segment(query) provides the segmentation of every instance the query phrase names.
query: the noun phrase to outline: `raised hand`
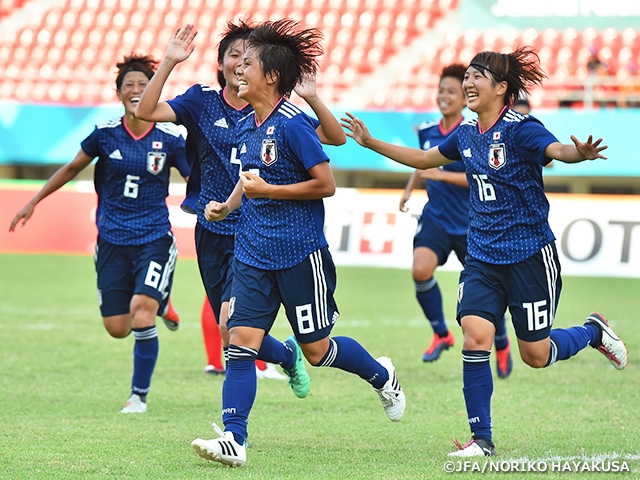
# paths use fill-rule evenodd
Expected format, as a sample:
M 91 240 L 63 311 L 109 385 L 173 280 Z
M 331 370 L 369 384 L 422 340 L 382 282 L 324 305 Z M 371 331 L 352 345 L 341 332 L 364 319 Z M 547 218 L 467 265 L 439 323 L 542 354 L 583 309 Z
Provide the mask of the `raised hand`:
M 247 172 L 242 172 L 240 179 L 242 183 L 244 195 L 248 198 L 268 198 L 270 184 L 266 182 L 259 176 L 253 173 Z
M 603 138 L 599 138 L 597 141 L 593 142 L 592 135 L 589 136 L 586 142 L 580 142 L 576 137 L 572 135 L 571 139 L 575 145 L 578 152 L 584 159 L 592 160 L 597 158 L 604 159 L 608 158 L 599 153 L 609 147 L 605 145 L 600 147 Z
M 307 74 L 303 78 L 301 82 L 294 87 L 294 92 L 302 98 L 306 100 L 317 96 L 316 87 L 316 79 L 315 75 L 311 75 Z
M 345 132 L 347 136 L 353 138 L 358 143 L 363 146 L 372 138 L 365 124 L 359 119 L 349 112 L 346 112 L 347 117 L 341 117 L 341 126 L 346 130 Z
M 194 26 L 188 23 L 187 25 L 178 29 L 174 34 L 169 42 L 165 56 L 166 58 L 175 62 L 175 63 L 179 63 L 187 59 L 191 54 L 195 48 L 193 41 L 197 34 L 197 30 L 194 30 Z

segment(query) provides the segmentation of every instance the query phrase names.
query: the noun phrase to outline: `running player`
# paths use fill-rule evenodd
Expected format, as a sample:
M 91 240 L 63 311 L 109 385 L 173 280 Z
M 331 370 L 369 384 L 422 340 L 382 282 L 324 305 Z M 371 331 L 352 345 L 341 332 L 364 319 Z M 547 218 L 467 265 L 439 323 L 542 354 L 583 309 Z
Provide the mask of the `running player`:
M 431 344 L 422 355 L 422 361 L 429 362 L 437 360 L 443 351 L 454 345 L 454 335 L 447 327 L 444 315 L 441 291 L 434 275 L 437 266 L 445 264 L 451 252 L 455 252 L 462 265 L 467 253 L 467 234 L 469 219 L 469 190 L 463 162 L 456 162 L 438 169 L 415 170 L 409 180 L 399 204 L 400 211 L 407 211 L 405 205 L 415 187 L 425 178 L 428 197 L 418 224 L 414 240 L 413 263 L 412 271 L 417 299 L 434 332 Z M 424 151 L 438 145 L 453 132 L 464 119 L 462 115 L 466 102 L 462 87 L 466 67 L 460 64 L 453 64 L 444 68 L 441 75 L 437 97 L 438 107 L 443 116 L 439 121 L 421 124 L 418 131 L 420 146 Z M 506 317 L 498 323 L 495 337 L 497 374 L 501 378 L 505 378 L 511 373 L 512 365 L 509 341 L 506 330 Z
M 18 212 L 10 227 L 12 232 L 21 218 L 25 224 L 40 201 L 66 184 L 97 157 L 94 180 L 98 201 L 96 216 L 98 235 L 95 257 L 98 291 L 98 301 L 106 330 L 113 338 L 124 338 L 134 331 L 134 362 L 131 394 L 122 413 L 144 413 L 147 409 L 146 399 L 158 355 L 159 344 L 155 318 L 159 311 L 166 314 L 170 305 L 169 298 L 177 255 L 177 248 L 171 229 L 166 201 L 168 194 L 170 167 L 176 167 L 185 179 L 190 175 L 185 153 L 185 139 L 174 125 L 145 122 L 135 117 L 135 108 L 145 87 L 154 74 L 156 63 L 150 56 L 132 55 L 117 64 L 118 74 L 116 80 L 117 94 L 125 109 L 125 115 L 97 125 L 93 132 L 81 143 L 81 149 L 70 163 L 60 168 L 24 208 Z M 172 331 L 178 328 L 176 313 L 164 322 Z
M 242 166 L 241 182 L 226 203 L 210 202 L 205 213 L 208 219 L 219 220 L 239 206 L 244 191 L 243 209 L 235 245 L 236 260 L 229 318 L 230 338 L 227 374 L 223 389 L 223 419 L 225 430 L 219 438 L 211 440 L 196 439 L 191 443 L 194 451 L 203 458 L 234 466 L 245 465 L 246 459 L 247 420 L 255 399 L 256 383 L 253 364 L 265 333 L 271 328 L 281 304 L 305 356 L 312 365 L 338 368 L 355 374 L 371 384 L 380 397 L 388 417 L 394 421 L 401 420 L 405 406 L 405 396 L 398 382 L 392 362 L 387 356 L 375 360 L 359 343 L 348 337 L 329 337 L 330 333 L 339 315 L 333 295 L 336 284 L 336 273 L 323 231 L 324 219 L 323 198 L 335 193 L 335 182 L 325 153 L 316 134 L 314 121 L 286 99 L 305 74 L 315 74 L 317 68 L 316 57 L 322 54 L 321 33 L 315 29 L 301 30 L 293 20 L 285 19 L 274 22 L 266 22 L 256 27 L 249 37 L 242 65 L 236 72 L 239 78 L 239 96 L 253 106 L 255 112 L 239 122 L 238 151 Z
M 617 370 L 627 366 L 627 348 L 600 313 L 590 313 L 584 324 L 566 329 L 552 329 L 562 284 L 554 236 L 548 222 L 549 205 L 543 189 L 542 166 L 553 158 L 569 164 L 603 157 L 602 139 L 594 141 L 590 135 L 585 143 L 572 136 L 572 144 L 562 144 L 536 118 L 516 113 L 508 107 L 532 86 L 540 83 L 545 76 L 539 66 L 539 58 L 531 48 L 523 47 L 511 53 L 483 52 L 476 55 L 468 67 L 463 84 L 468 106 L 479 117 L 463 121 L 456 132 L 439 145 L 426 151 L 391 145 L 371 137 L 363 123 L 349 113 L 342 123 L 358 143 L 401 163 L 423 169 L 463 161 L 472 188 L 467 260 L 459 282 L 457 318 L 463 329 L 463 389 L 472 439 L 450 455 L 463 457 L 495 454 L 490 409 L 493 387 L 489 358 L 495 327 L 509 307 L 522 360 L 534 368 L 543 368 L 571 357 L 590 345 L 605 355 Z
M 229 22 L 218 48 L 218 80 L 224 89 L 219 91 L 205 85 L 195 84 L 184 94 L 166 102 L 159 101 L 163 86 L 175 66 L 189 58 L 195 47 L 194 39 L 197 33 L 192 24 L 179 28 L 171 40 L 157 73 L 146 89 L 137 108 L 137 115 L 148 120 L 173 122 L 185 125 L 188 131 L 187 152 L 193 159 L 193 167 L 183 208 L 198 215 L 195 235 L 198 262 L 204 286 L 219 324 L 225 351 L 230 339 L 226 325 L 232 274 L 234 240 L 240 211 L 233 212 L 224 222 L 208 222 L 204 217 L 204 208 L 211 201 L 223 202 L 232 193 L 238 178 L 240 166 L 236 144 L 236 125 L 239 120 L 254 111 L 247 101 L 238 97 L 238 80 L 234 72 L 241 62 L 245 49 L 245 40 L 254 28 L 252 24 L 239 21 L 237 25 Z M 282 366 L 296 395 L 304 399 L 309 389 L 309 380 L 299 348 L 292 336 L 283 343 L 266 334 L 258 359 Z M 305 88 L 299 87 L 299 92 L 314 110 L 321 125 L 316 125 L 318 134 L 324 143 L 341 144 L 347 140 L 338 122 L 316 95 L 314 82 L 310 81 Z

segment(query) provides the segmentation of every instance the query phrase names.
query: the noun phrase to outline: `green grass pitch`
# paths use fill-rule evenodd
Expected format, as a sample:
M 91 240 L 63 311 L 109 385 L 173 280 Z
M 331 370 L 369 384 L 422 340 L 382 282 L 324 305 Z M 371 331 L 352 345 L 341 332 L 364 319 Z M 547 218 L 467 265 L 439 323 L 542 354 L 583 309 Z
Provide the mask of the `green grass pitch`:
M 515 352 L 513 374 L 506 380 L 495 379 L 493 406 L 494 437 L 500 460 L 567 461 L 571 459 L 615 459 L 626 462 L 630 471 L 621 474 L 564 472 L 476 474 L 472 472 L 448 474 L 443 470 L 454 437 L 465 443 L 470 438 L 462 394 L 460 328 L 453 322 L 458 274 L 440 271 L 437 276 L 443 292 L 448 322 L 456 337 L 456 345 L 431 365 L 420 361 L 432 334 L 415 300 L 409 270 L 339 267 L 337 297 L 341 315 L 333 334 L 353 336 L 375 356 L 391 356 L 408 399 L 405 417 L 398 423 L 389 422 L 374 391 L 357 377 L 334 369 L 309 369 L 312 380 L 310 396 L 303 400 L 294 397 L 285 381 L 260 380 L 255 406 L 250 417 L 248 465 L 240 470 L 201 460 L 192 453 L 189 443 L 196 437 L 213 438 L 208 421 L 220 422 L 222 379 L 203 375 L 205 356 L 199 327 L 203 293 L 195 260 L 178 261 L 172 298 L 183 319 L 180 331 L 172 333 L 159 322 L 160 354 L 148 399 L 149 411 L 142 415 L 119 414 L 130 391 L 133 339 L 113 340 L 103 328 L 97 305 L 92 257 L 77 256 L 0 254 L 0 479 L 87 479 L 96 478 L 193 479 L 322 479 L 593 478 L 640 478 L 640 372 L 638 368 L 640 333 L 638 322 L 640 279 L 566 278 L 555 326 L 568 327 L 581 322 L 591 310 L 602 311 L 629 346 L 630 364 L 623 372 L 616 371 L 602 355 L 590 348 L 543 371 L 525 366 Z M 291 334 L 287 321 L 280 316 L 272 332 L 280 340 Z

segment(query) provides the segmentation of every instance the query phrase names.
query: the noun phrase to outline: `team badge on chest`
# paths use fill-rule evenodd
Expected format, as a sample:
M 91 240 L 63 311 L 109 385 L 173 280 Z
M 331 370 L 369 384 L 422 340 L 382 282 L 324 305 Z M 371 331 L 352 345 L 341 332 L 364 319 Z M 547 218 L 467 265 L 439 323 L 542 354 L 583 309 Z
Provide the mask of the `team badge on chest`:
M 278 157 L 277 152 L 277 145 L 275 139 L 262 139 L 261 160 L 265 165 L 269 166 L 275 163 Z
M 158 175 L 162 171 L 166 161 L 166 153 L 162 152 L 148 152 L 147 163 L 147 169 L 150 173 L 154 175 Z
M 490 145 L 489 152 L 489 164 L 491 168 L 497 170 L 503 167 L 506 163 L 506 155 L 505 144 L 501 143 L 502 144 L 494 144 Z

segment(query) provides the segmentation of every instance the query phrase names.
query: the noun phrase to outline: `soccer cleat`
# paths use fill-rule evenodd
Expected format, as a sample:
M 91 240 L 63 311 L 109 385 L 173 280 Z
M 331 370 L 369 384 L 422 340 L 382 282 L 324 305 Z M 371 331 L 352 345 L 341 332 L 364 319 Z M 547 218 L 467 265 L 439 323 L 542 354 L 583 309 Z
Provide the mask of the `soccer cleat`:
M 501 350 L 496 350 L 496 365 L 497 373 L 499 378 L 507 378 L 512 371 L 513 365 L 510 346 L 510 342 L 507 338 L 507 347 Z
M 174 331 L 178 330 L 180 323 L 180 319 L 178 313 L 174 308 L 172 304 L 171 299 L 169 299 L 164 314 L 160 316 L 164 320 L 165 325 L 169 330 Z
M 218 368 L 213 365 L 206 365 L 204 368 L 204 372 L 205 374 L 214 375 L 218 375 L 225 376 L 226 372 L 227 371 L 223 368 Z
M 399 421 L 403 416 L 406 404 L 406 397 L 398 381 L 391 359 L 383 356 L 376 359 L 388 372 L 389 378 L 385 384 L 381 389 L 374 389 L 379 396 L 388 418 L 393 421 Z
M 275 365 L 269 363 L 265 363 L 265 369 L 263 370 L 256 365 L 256 377 L 259 379 L 287 380 L 287 376 L 283 375 L 277 371 Z
M 627 366 L 628 360 L 628 354 L 626 346 L 616 333 L 610 327 L 605 317 L 596 312 L 592 312 L 587 319 L 585 324 L 594 324 L 601 330 L 601 339 L 599 343 L 591 346 L 605 355 L 616 369 L 621 370 Z
M 310 379 L 305 367 L 303 353 L 294 336 L 290 335 L 284 342 L 293 352 L 295 360 L 294 365 L 291 370 L 283 369 L 288 378 L 289 378 L 288 383 L 297 397 L 301 398 L 305 398 L 308 394 L 310 387 Z
M 121 411 L 121 413 L 145 413 L 147 410 L 147 405 L 145 401 L 144 403 L 138 394 L 132 394 L 127 401 L 125 407 Z
M 482 439 L 472 437 L 470 441 L 463 445 L 462 446 L 458 440 L 453 440 L 454 444 L 458 447 L 458 450 L 448 454 L 448 456 L 457 457 L 491 456 L 497 456 L 494 445 Z
M 215 423 L 212 423 L 213 428 L 220 437 L 216 439 L 206 440 L 198 438 L 191 443 L 192 448 L 196 455 L 208 461 L 215 461 L 233 467 L 244 466 L 246 463 L 246 447 L 237 443 L 234 438 L 232 432 L 227 431 L 223 432 Z
M 454 339 L 453 335 L 451 331 L 447 331 L 447 336 L 440 338 L 437 333 L 434 333 L 431 344 L 427 350 L 423 354 L 422 358 L 423 362 L 430 362 L 438 360 L 443 350 L 447 350 L 454 345 Z

